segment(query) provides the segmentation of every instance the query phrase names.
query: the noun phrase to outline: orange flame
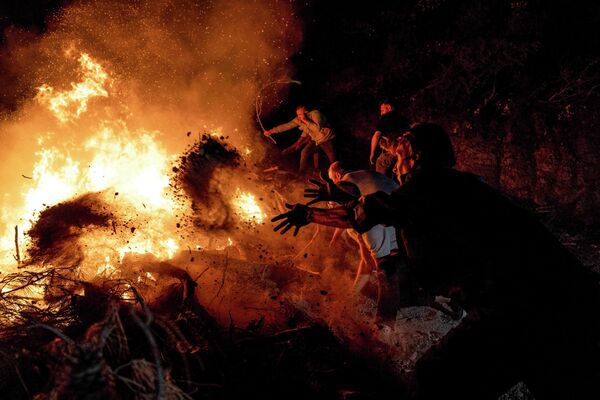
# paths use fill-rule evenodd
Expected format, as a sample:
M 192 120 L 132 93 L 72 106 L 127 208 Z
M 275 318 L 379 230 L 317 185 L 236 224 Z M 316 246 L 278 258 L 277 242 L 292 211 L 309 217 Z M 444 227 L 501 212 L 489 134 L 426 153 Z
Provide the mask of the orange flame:
M 80 83 L 71 83 L 71 90 L 65 91 L 57 91 L 51 86 L 45 84 L 38 88 L 38 93 L 36 98 L 39 103 L 48 107 L 58 120 L 63 123 L 81 117 L 79 116 L 87 110 L 88 101 L 94 97 L 108 97 L 108 93 L 104 86 L 109 81 L 109 77 L 100 64 L 96 63 L 88 54 L 82 53 L 78 60 L 80 64 L 80 68 L 83 79 Z
M 29 188 L 23 193 L 23 202 L 21 206 L 1 214 L 6 227 L 6 233 L 0 236 L 0 265 L 14 265 L 14 231 L 8 228 L 18 224 L 21 235 L 18 239 L 19 247 L 23 248 L 28 245 L 28 238 L 22 234 L 31 228 L 44 208 L 89 192 L 103 192 L 106 202 L 116 207 L 128 220 L 137 225 L 136 230 L 117 237 L 91 233 L 82 238 L 96 263 L 83 266 L 87 274 L 102 275 L 113 271 L 126 253 L 140 253 L 151 252 L 160 258 L 172 257 L 179 247 L 173 230 L 166 227 L 175 225 L 172 220 L 179 209 L 184 206 L 180 200 L 176 203 L 169 190 L 169 175 L 170 163 L 174 160 L 156 140 L 159 133 L 142 130 L 130 131 L 124 120 L 99 121 L 94 132 L 81 142 L 62 147 L 49 145 L 52 134 L 38 140 L 39 149 L 35 154 L 37 160 L 34 164 Z M 87 110 L 88 100 L 96 96 L 109 97 L 103 85 L 109 81 L 108 73 L 85 53 L 79 57 L 83 78 L 83 82 L 71 83 L 72 91 L 56 92 L 48 84 L 41 87 L 36 98 L 38 102 L 49 108 L 61 123 L 74 120 Z M 104 248 L 98 254 L 93 248 Z M 111 255 L 106 254 L 106 249 L 112 249 Z M 69 127 L 59 127 L 58 133 Z
M 243 192 L 238 188 L 236 191 L 235 198 L 233 202 L 234 207 L 236 212 L 244 221 L 259 224 L 264 222 L 266 215 L 262 210 L 257 201 L 254 195 L 248 192 Z

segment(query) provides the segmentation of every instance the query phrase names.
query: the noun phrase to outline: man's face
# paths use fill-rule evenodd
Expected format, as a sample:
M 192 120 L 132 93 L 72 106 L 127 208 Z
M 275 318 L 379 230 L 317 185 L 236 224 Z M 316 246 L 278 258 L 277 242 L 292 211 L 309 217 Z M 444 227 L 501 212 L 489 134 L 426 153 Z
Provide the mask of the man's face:
M 382 103 L 380 106 L 380 115 L 383 115 L 393 110 L 391 105 L 386 103 Z
M 328 171 L 328 175 L 331 180 L 336 184 L 340 182 L 342 177 L 342 174 L 330 168 Z

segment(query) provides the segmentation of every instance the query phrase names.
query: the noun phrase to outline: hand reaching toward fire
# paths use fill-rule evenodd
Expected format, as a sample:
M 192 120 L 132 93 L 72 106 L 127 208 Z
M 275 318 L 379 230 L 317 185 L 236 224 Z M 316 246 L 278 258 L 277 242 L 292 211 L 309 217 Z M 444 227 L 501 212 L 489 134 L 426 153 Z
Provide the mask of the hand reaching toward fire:
M 307 205 L 299 204 L 291 205 L 286 203 L 286 207 L 291 210 L 281 214 L 271 219 L 271 222 L 275 222 L 280 220 L 284 220 L 280 224 L 275 227 L 273 231 L 277 231 L 281 229 L 281 234 L 284 234 L 293 227 L 295 227 L 294 236 L 297 236 L 300 228 L 310 223 L 309 219 L 310 209 Z
M 307 203 L 307 207 L 321 201 L 333 201 L 339 203 L 344 203 L 355 199 L 353 196 L 339 187 L 328 177 L 322 172 L 320 174 L 320 181 L 315 179 L 309 179 L 310 183 L 316 186 L 316 188 L 306 188 L 304 191 L 304 197 L 314 199 Z

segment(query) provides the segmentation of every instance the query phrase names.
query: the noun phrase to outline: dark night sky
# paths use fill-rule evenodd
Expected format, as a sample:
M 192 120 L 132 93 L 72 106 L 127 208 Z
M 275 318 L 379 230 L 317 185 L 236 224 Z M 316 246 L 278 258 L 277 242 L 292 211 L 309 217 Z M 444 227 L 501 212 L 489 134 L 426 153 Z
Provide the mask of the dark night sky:
M 63 0 L 5 0 L 0 3 L 0 22 L 2 29 L 9 25 L 17 25 L 39 29 L 43 29 L 45 19 L 46 15 L 60 8 L 67 1 Z
M 311 99 L 326 106 L 348 93 L 364 97 L 367 104 L 377 102 L 376 96 L 402 96 L 399 92 L 408 93 L 417 90 L 422 81 L 429 79 L 428 73 L 435 73 L 437 64 L 445 62 L 443 57 L 432 57 L 428 60 L 420 60 L 419 71 L 407 78 L 394 76 L 394 58 L 391 53 L 408 57 L 416 51 L 427 53 L 438 41 L 451 42 L 459 45 L 477 37 L 491 41 L 506 37 L 511 21 L 509 16 L 520 3 L 527 3 L 528 13 L 521 22 L 528 27 L 517 27 L 511 34 L 516 41 L 535 43 L 537 50 L 524 67 L 529 73 L 538 75 L 555 74 L 561 66 L 598 52 L 600 48 L 600 7 L 595 1 L 537 0 L 520 1 L 498 0 L 471 0 L 460 2 L 440 0 L 379 1 L 370 3 L 337 1 L 297 1 L 296 7 L 304 24 L 303 50 L 292 58 L 298 70 L 298 78 L 305 83 L 300 94 L 292 93 L 293 97 Z M 0 28 L 17 25 L 43 31 L 45 17 L 65 4 L 68 0 L 3 0 L 0 5 Z M 341 81 L 350 76 L 359 78 L 363 84 L 350 85 Z

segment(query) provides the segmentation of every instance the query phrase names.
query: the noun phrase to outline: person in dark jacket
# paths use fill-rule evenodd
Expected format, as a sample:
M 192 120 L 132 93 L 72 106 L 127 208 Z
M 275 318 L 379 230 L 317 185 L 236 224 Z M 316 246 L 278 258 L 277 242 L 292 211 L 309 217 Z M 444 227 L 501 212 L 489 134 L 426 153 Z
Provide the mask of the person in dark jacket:
M 401 272 L 408 287 L 415 284 L 430 294 L 447 296 L 468 312 L 460 323 L 419 359 L 413 372 L 408 375 L 406 399 L 496 399 L 521 380 L 538 399 L 600 399 L 600 308 L 598 277 L 584 267 L 548 230 L 526 211 L 475 175 L 453 169 L 455 162 L 451 141 L 443 128 L 434 124 L 418 124 L 401 138 L 396 148 L 400 161 L 408 166 L 409 173 L 403 186 L 390 194 L 380 192 L 354 200 L 327 183 L 321 184 L 321 199 L 335 198 L 346 205 L 331 209 L 310 208 L 300 204 L 288 207 L 292 210 L 272 219 L 283 221 L 274 229 L 284 231 L 311 223 L 354 229 L 362 233 L 376 224 L 394 225 L 402 236 L 411 267 Z
M 380 118 L 371 139 L 370 158 L 370 163 L 375 165 L 376 172 L 392 177 L 397 158 L 394 151 L 394 144 L 397 138 L 405 131 L 409 128 L 410 122 L 407 118 L 398 112 L 394 104 L 391 100 L 384 100 L 379 103 L 380 113 Z

